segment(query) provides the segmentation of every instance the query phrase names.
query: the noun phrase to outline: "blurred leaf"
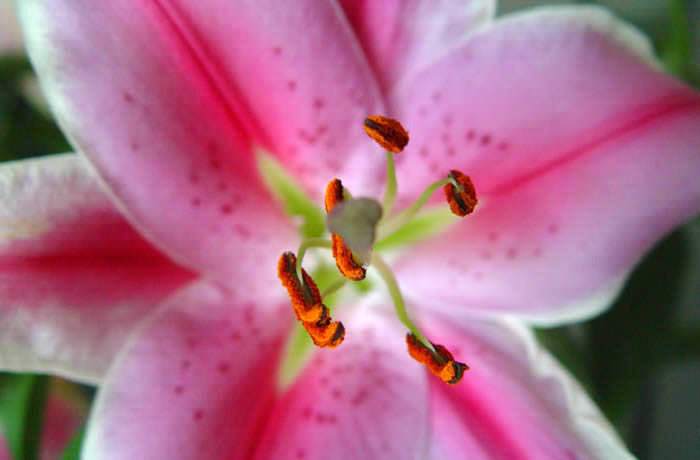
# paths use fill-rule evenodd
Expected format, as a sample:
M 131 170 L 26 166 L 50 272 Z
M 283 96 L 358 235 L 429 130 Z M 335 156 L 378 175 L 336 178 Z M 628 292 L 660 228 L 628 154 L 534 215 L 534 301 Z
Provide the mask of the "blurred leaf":
M 700 379 L 700 360 L 693 363 L 680 363 L 669 367 L 659 374 L 655 388 L 654 400 L 658 411 L 650 431 L 650 454 L 648 458 L 662 460 L 668 459 L 679 460 L 697 460 L 700 450 L 700 426 L 697 415 L 700 411 L 700 394 L 698 390 Z
M 690 255 L 691 244 L 684 231 L 680 230 L 661 242 L 636 269 L 618 300 L 610 311 L 589 323 L 588 332 L 590 347 L 590 367 L 595 397 L 609 418 L 624 432 L 628 433 L 635 406 L 645 403 L 645 387 L 661 362 L 669 357 L 671 348 L 668 338 L 672 336 L 673 330 L 672 318 L 682 300 L 683 285 Z M 649 426 L 649 420 L 639 420 L 639 416 L 650 420 L 652 413 L 638 410 L 637 425 Z
M 62 460 L 79 460 L 85 433 L 85 429 L 84 427 L 78 430 L 64 451 L 62 456 Z
M 25 57 L 15 56 L 1 56 L 0 61 L 0 114 L 0 161 L 5 161 L 41 155 L 70 151 L 71 148 L 60 130 L 52 120 L 32 106 L 23 93 L 22 86 L 32 74 L 30 65 Z
M 689 9 L 685 0 L 669 0 L 669 25 L 663 51 L 663 56 L 666 66 L 670 72 L 690 82 L 699 83 L 697 79 L 696 69 L 692 60 L 692 40 L 690 22 L 688 15 Z
M 551 352 L 576 378 L 589 392 L 592 388 L 591 377 L 587 366 L 586 351 L 585 345 L 577 333 L 581 331 L 581 326 L 569 326 L 565 327 L 540 329 L 534 329 L 539 342 Z
M 5 375 L 0 392 L 0 418 L 10 450 L 15 460 L 37 460 L 38 458 L 45 405 L 47 396 L 48 382 L 48 377 L 44 376 L 26 375 Z

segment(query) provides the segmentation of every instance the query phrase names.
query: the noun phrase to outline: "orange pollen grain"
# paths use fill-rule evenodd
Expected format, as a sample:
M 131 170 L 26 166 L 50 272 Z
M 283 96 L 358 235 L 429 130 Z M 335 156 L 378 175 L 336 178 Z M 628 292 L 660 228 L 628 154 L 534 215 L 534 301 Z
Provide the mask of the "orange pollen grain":
M 397 120 L 380 115 L 370 115 L 364 121 L 363 127 L 368 136 L 385 149 L 393 153 L 400 153 L 405 147 L 409 141 L 409 135 L 405 128 Z
M 309 334 L 316 345 L 320 347 L 336 347 L 343 341 L 345 330 L 341 322 L 331 320 L 328 308 L 323 304 L 319 289 L 309 274 L 302 268 L 303 283 L 299 280 L 296 270 L 296 256 L 290 252 L 284 252 L 280 258 L 278 264 L 278 276 L 283 286 L 287 289 L 293 309 L 298 319 Z
M 366 269 L 364 268 L 354 260 L 352 252 L 347 246 L 340 235 L 335 234 L 331 234 L 332 250 L 332 254 L 336 262 L 338 269 L 343 276 L 353 281 L 359 281 L 364 279 L 366 275 Z M 343 201 L 343 189 L 342 182 L 336 178 L 329 182 L 326 189 L 324 200 L 326 212 L 330 213 L 337 204 Z
M 415 335 L 408 333 L 406 337 L 407 348 L 410 356 L 427 367 L 431 373 L 439 378 L 444 382 L 450 384 L 456 384 L 462 379 L 464 372 L 470 368 L 465 364 L 454 360 L 453 356 L 444 346 L 433 344 L 435 353 L 418 340 Z
M 453 183 L 446 184 L 443 189 L 448 203 L 453 214 L 463 217 L 473 212 L 478 202 L 475 188 L 470 178 L 457 170 L 451 170 L 449 176 L 460 186 L 456 188 Z

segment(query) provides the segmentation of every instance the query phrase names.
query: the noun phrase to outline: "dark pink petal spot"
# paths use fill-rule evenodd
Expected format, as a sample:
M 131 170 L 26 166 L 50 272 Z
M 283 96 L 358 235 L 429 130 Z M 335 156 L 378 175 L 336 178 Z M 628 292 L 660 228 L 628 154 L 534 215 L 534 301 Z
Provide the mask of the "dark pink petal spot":
M 227 215 L 232 213 L 233 209 L 231 205 L 231 204 L 228 204 L 228 203 L 221 206 L 221 211 L 222 213 Z
M 191 362 L 188 360 L 183 360 L 181 363 L 181 369 L 186 370 L 190 368 L 191 366 Z
M 181 385 L 176 385 L 174 388 L 174 392 L 176 395 L 180 395 L 183 394 L 184 390 L 184 387 Z
M 321 110 L 325 105 L 324 101 L 320 98 L 315 98 L 313 101 L 313 105 L 314 109 L 319 110 Z
M 204 414 L 203 410 L 199 409 L 198 409 L 194 411 L 193 416 L 194 420 L 196 421 L 200 421 L 203 419 L 204 415 Z
M 492 140 L 491 135 L 487 134 L 483 134 L 480 140 L 481 145 L 486 146 L 490 144 Z
M 476 135 L 476 133 L 474 130 L 471 129 L 466 133 L 465 137 L 467 141 L 471 141 L 475 139 Z
M 222 373 L 222 374 L 226 373 L 230 370 L 230 366 L 228 363 L 224 362 L 220 363 L 219 363 L 217 367 L 218 372 Z
M 313 412 L 311 408 L 309 407 L 305 407 L 302 411 L 302 417 L 305 419 L 309 419 L 313 414 Z
M 130 92 L 126 91 L 125 90 L 122 94 L 122 96 L 123 100 L 127 103 L 132 103 L 134 102 L 134 98 L 132 94 Z
M 272 48 L 272 51 L 275 56 L 280 56 L 282 53 L 282 48 L 277 46 Z
M 249 239 L 252 235 L 251 231 L 249 230 L 241 224 L 237 224 L 234 228 L 234 231 L 243 239 Z
M 508 259 L 514 259 L 518 256 L 518 252 L 516 248 L 509 248 L 507 251 L 506 255 Z
M 192 206 L 197 207 L 201 206 L 201 199 L 197 197 L 196 197 L 191 200 L 191 202 Z
M 289 80 L 287 83 L 287 87 L 289 91 L 295 91 L 297 87 L 297 85 L 296 81 L 292 80 Z
M 557 224 L 553 223 L 547 227 L 547 231 L 551 234 L 555 234 L 558 233 L 559 229 L 559 227 Z

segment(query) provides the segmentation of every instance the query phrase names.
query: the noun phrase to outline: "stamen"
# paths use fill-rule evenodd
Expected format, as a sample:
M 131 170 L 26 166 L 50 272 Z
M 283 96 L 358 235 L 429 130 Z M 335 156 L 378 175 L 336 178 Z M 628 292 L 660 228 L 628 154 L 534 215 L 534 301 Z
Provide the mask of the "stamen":
M 381 241 L 386 235 L 389 235 L 396 231 L 411 221 L 421 210 L 436 190 L 450 183 L 450 179 L 446 178 L 432 183 L 425 189 L 416 201 L 403 211 L 389 220 L 380 230 L 379 240 Z
M 401 152 L 405 147 L 409 141 L 409 135 L 400 122 L 394 119 L 380 115 L 370 115 L 364 121 L 364 129 L 368 136 L 371 138 L 387 151 L 386 156 L 387 184 L 382 205 L 385 217 L 389 216 L 393 207 L 397 191 L 397 184 L 395 170 L 395 165 L 393 155 Z
M 450 183 L 446 184 L 443 189 L 448 203 L 453 213 L 458 216 L 463 217 L 473 212 L 478 202 L 475 189 L 469 177 L 457 170 L 451 170 L 448 176 Z
M 427 367 L 431 373 L 439 378 L 444 382 L 450 384 L 456 384 L 462 379 L 464 372 L 470 368 L 465 364 L 454 360 L 453 356 L 444 346 L 431 343 L 435 351 L 432 351 L 417 339 L 415 335 L 410 333 L 406 335 L 406 342 L 410 356 Z
M 359 281 L 364 279 L 366 275 L 366 269 L 356 262 L 351 251 L 344 242 L 341 236 L 334 233 L 331 234 L 332 254 L 336 262 L 338 269 L 342 275 L 351 280 L 355 281 Z M 330 213 L 336 205 L 344 200 L 344 190 L 341 181 L 336 178 L 329 182 L 327 186 L 324 201 L 326 212 Z
M 364 121 L 364 129 L 368 136 L 376 142 L 382 147 L 387 150 L 394 153 L 400 153 L 408 143 L 409 139 L 409 135 L 400 122 L 391 118 L 380 115 L 370 115 Z
M 405 302 L 397 281 L 393 273 L 388 265 L 378 254 L 374 254 L 372 258 L 372 265 L 385 283 L 393 302 L 398 318 L 424 346 L 430 350 L 434 351 L 432 343 L 427 340 L 410 318 L 406 309 Z
M 301 270 L 303 283 L 299 280 L 297 273 L 297 258 L 292 252 L 284 252 L 280 258 L 278 264 L 278 277 L 289 294 L 293 309 L 297 317 L 309 334 L 316 345 L 322 347 L 336 347 L 343 341 L 345 330 L 341 322 L 331 320 L 328 308 L 324 305 L 318 288 L 311 276 L 302 268 Z

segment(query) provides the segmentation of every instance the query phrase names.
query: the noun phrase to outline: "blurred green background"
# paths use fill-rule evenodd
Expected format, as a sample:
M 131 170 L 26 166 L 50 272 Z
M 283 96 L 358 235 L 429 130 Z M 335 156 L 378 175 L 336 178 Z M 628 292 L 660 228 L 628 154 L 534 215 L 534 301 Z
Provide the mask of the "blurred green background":
M 700 460 L 700 219 L 695 219 L 669 236 L 654 249 L 636 269 L 622 295 L 610 311 L 594 320 L 574 326 L 538 331 L 539 337 L 584 384 L 626 441 L 632 452 L 642 459 Z M 50 456 L 49 448 L 38 441 L 44 415 L 55 418 L 56 400 L 63 411 L 58 414 L 75 421 L 67 426 L 63 438 L 73 440 L 62 458 L 76 459 L 81 437 L 79 426 L 89 408 L 94 389 L 43 376 L 0 374 L 0 427 L 16 460 L 30 460 Z M 0 162 L 67 151 L 71 148 L 42 105 L 42 99 L 33 80 L 31 67 L 23 55 L 20 41 L 2 39 L 12 33 L 11 22 L 0 20 L 0 80 Z M 613 9 L 619 16 L 636 25 L 650 37 L 668 70 L 696 87 L 700 87 L 700 1 L 674 0 L 607 0 L 596 2 L 557 2 L 562 3 L 599 3 Z M 499 4 L 499 14 L 553 2 L 530 0 L 504 0 Z M 0 0 L 0 17 L 4 11 L 9 0 Z M 0 459 L 3 446 L 0 440 Z

